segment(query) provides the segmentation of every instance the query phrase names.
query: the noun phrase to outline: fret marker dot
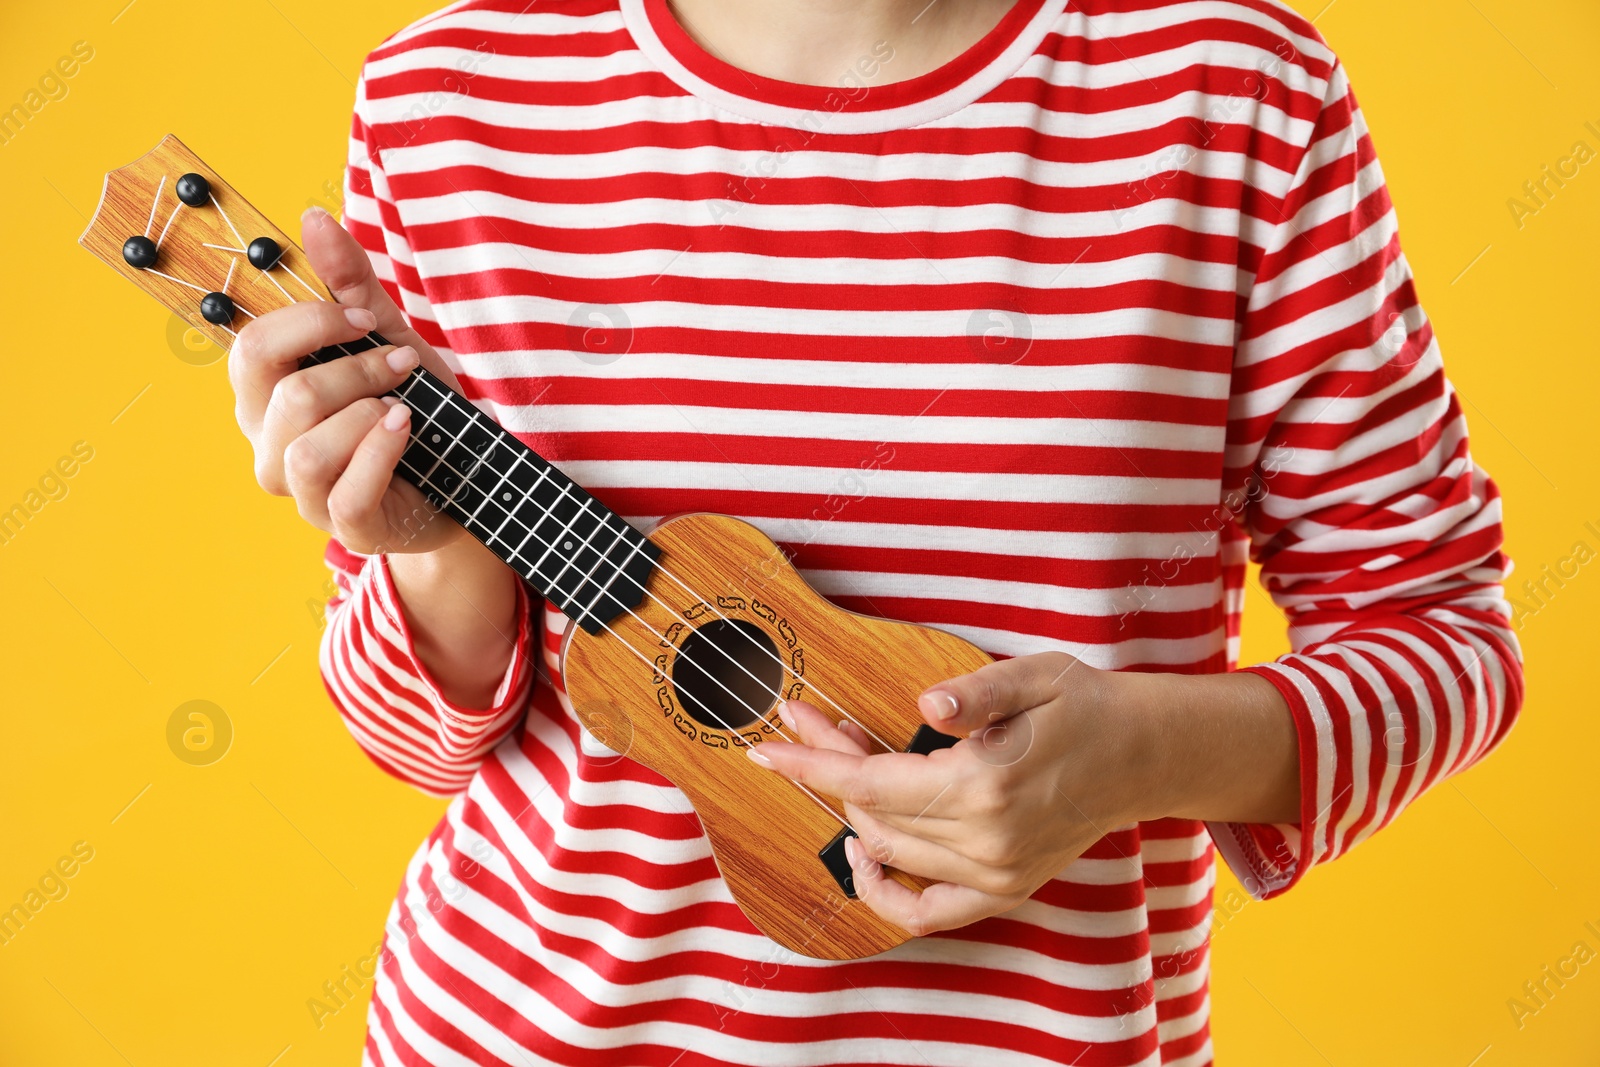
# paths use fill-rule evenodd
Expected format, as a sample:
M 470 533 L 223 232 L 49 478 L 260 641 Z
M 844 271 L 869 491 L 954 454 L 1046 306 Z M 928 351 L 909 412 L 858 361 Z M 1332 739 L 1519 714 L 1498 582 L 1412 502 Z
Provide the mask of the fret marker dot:
M 563 550 L 568 551 L 572 550 L 573 546 L 573 542 L 568 541 L 563 544 Z
M 512 499 L 512 495 L 509 491 L 503 494 L 502 500 L 509 501 Z
M 431 435 L 430 439 L 433 443 L 437 443 L 441 440 L 441 436 L 436 433 Z

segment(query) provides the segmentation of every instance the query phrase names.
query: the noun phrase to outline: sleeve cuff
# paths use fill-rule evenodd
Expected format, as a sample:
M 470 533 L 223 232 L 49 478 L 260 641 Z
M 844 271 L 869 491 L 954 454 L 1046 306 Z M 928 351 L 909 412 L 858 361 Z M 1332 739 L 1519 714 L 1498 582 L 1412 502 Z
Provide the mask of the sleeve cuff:
M 1298 883 L 1323 853 L 1315 845 L 1326 836 L 1327 806 L 1319 801 L 1324 783 L 1331 781 L 1330 764 L 1324 761 L 1323 744 L 1329 732 L 1318 727 L 1329 719 L 1320 697 L 1297 671 L 1278 662 L 1243 669 L 1271 681 L 1286 701 L 1294 722 L 1298 746 L 1301 807 L 1299 823 L 1258 823 L 1212 822 L 1205 823 L 1223 860 L 1254 899 L 1267 900 L 1282 894 Z
M 515 628 L 512 656 L 493 696 L 489 707 L 480 709 L 465 707 L 448 699 L 419 657 L 390 571 L 387 555 L 377 555 L 369 558 L 371 587 L 380 609 L 400 634 L 403 651 L 432 704 L 444 718 L 464 727 L 480 727 L 519 707 L 526 700 L 534 674 L 534 652 L 535 622 L 532 616 L 530 600 L 521 581 L 516 581 Z

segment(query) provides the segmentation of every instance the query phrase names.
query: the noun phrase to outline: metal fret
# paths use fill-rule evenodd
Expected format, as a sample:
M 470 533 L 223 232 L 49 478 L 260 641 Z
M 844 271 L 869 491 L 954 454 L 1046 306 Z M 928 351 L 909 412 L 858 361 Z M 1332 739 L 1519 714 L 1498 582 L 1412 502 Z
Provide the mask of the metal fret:
M 454 519 L 590 633 L 599 632 L 608 621 L 644 600 L 644 584 L 659 557 L 660 548 L 425 369 L 417 369 L 393 392 L 415 411 L 412 432 L 396 472 L 418 486 L 434 507 Z M 307 359 L 319 363 L 389 343 L 375 333 L 355 342 L 320 351 Z M 602 529 L 615 535 L 603 549 L 592 543 Z M 531 541 L 544 548 L 534 561 Z M 547 564 L 560 564 L 553 575 L 546 575 Z

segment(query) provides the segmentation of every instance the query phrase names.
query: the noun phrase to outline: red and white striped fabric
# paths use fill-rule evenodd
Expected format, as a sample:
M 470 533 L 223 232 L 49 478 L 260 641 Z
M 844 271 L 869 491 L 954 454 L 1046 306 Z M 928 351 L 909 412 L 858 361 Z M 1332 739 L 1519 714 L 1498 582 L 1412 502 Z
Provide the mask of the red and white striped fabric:
M 1293 622 L 1294 655 L 1256 669 L 1284 692 L 1299 728 L 1305 807 L 1297 825 L 1241 826 L 1170 820 L 1117 829 L 1014 912 L 855 963 L 794 958 L 753 931 L 730 900 L 683 795 L 582 732 L 561 693 L 554 657 L 564 620 L 525 598 L 514 659 L 492 708 L 452 707 L 419 664 L 383 560 L 328 550 L 340 583 L 322 656 L 328 689 L 361 746 L 389 773 L 454 800 L 405 873 L 371 1009 L 367 1057 L 372 1064 L 1202 1064 L 1210 1061 L 1207 948 L 1216 846 L 1255 894 L 1272 896 L 1382 827 L 1422 791 L 1480 758 L 1507 733 L 1521 701 L 1520 654 L 1508 624 L 1497 490 L 1471 460 L 1461 411 L 1415 293 L 1377 160 L 1342 70 L 1310 25 L 1272 0 L 1025 0 L 984 40 L 938 72 L 876 88 L 794 86 L 739 72 L 697 48 L 660 0 L 480 0 L 456 5 L 398 34 L 369 57 L 357 103 L 345 219 L 402 305 L 482 408 L 636 524 L 690 509 L 734 513 L 786 543 L 813 584 L 844 607 L 948 628 L 1001 655 L 1064 649 L 1101 668 L 1215 673 L 1233 667 L 1247 551 Z M 893 40 L 860 59 L 893 77 Z

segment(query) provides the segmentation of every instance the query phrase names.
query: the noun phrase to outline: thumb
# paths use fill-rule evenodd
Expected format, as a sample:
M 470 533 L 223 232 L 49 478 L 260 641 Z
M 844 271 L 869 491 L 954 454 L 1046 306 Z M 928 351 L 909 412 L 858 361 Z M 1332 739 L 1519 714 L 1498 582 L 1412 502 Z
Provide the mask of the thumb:
M 1070 656 L 1060 653 L 1044 653 L 993 662 L 973 672 L 932 686 L 919 697 L 919 709 L 930 726 L 944 733 L 966 735 L 983 729 L 1026 710 L 1047 704 L 1061 694 L 1074 667 L 1089 670 Z
M 376 275 L 365 249 L 327 212 L 319 207 L 311 207 L 302 215 L 302 245 L 312 268 L 341 304 L 371 310 L 377 319 L 377 331 L 396 346 L 410 345 L 418 351 L 424 365 L 454 385 L 455 379 L 436 352 L 409 324 Z

